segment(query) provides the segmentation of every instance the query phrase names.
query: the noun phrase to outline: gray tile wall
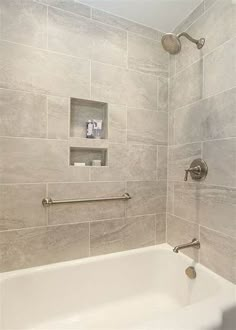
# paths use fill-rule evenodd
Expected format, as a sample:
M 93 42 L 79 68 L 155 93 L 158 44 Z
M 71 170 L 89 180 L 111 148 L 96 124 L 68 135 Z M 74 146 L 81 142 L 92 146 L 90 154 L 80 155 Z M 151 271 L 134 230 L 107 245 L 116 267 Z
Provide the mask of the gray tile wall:
M 119 251 L 166 242 L 166 224 L 165 220 L 167 187 L 166 180 L 167 175 L 168 75 L 168 56 L 160 46 L 160 32 L 83 5 L 74 0 L 37 0 L 17 1 L 0 0 L 1 19 L 0 42 L 0 155 L 0 270 L 4 271 L 94 255 Z M 109 166 L 105 168 L 81 168 L 69 166 L 69 113 L 70 97 L 108 102 L 109 134 Z M 128 202 L 110 202 L 55 206 L 45 209 L 40 202 L 46 195 L 56 198 L 84 198 L 122 195 L 126 190 L 134 197 Z
M 195 236 L 200 238 L 201 246 L 199 253 L 187 251 L 193 257 L 212 270 L 231 281 L 236 282 L 235 262 L 236 258 L 236 111 L 236 79 L 236 3 L 230 0 L 205 0 L 175 31 L 185 30 L 195 38 L 206 37 L 206 44 L 202 50 L 198 51 L 194 45 L 183 39 L 181 54 L 171 57 L 170 62 L 171 73 L 170 78 L 169 137 L 168 160 L 167 241 L 173 245 L 190 240 Z M 198 183 L 191 181 L 183 182 L 184 169 L 188 167 L 192 160 L 201 157 L 208 163 L 209 172 L 205 182 Z

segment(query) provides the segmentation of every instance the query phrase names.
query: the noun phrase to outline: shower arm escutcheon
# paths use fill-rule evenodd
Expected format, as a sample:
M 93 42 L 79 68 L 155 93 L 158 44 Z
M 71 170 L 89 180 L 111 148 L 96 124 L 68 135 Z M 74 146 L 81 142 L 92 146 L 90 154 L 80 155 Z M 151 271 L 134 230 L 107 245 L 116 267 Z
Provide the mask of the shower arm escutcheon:
M 177 35 L 178 38 L 182 37 L 182 36 L 187 38 L 187 39 L 193 43 L 195 43 L 196 44 L 198 49 L 200 49 L 204 46 L 205 42 L 205 38 L 196 39 L 191 37 L 188 33 L 184 32 L 181 33 Z

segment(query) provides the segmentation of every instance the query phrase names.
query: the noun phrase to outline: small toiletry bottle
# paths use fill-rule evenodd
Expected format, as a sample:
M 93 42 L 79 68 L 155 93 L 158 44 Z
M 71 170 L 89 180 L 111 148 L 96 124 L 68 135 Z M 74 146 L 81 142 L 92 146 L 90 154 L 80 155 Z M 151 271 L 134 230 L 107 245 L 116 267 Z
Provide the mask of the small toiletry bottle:
M 93 135 L 93 123 L 90 119 L 89 121 L 88 119 L 87 124 L 86 136 L 87 138 L 91 138 L 95 137 Z
M 95 120 L 94 118 L 93 123 L 93 132 L 94 138 L 101 139 L 102 135 L 102 120 Z
M 92 160 L 92 166 L 101 166 L 102 164 L 101 160 Z

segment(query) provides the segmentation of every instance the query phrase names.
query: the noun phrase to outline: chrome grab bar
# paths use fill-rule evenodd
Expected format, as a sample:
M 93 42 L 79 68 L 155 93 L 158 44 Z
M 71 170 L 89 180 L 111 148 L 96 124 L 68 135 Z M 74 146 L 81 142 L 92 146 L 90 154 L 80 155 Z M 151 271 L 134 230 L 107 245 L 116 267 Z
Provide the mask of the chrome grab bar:
M 62 204 L 73 203 L 88 202 L 103 201 L 120 200 L 127 200 L 131 199 L 131 197 L 128 193 L 124 193 L 122 196 L 118 197 L 106 197 L 90 199 L 78 199 L 58 200 L 54 200 L 50 198 L 44 198 L 42 201 L 43 206 L 49 206 L 55 204 Z

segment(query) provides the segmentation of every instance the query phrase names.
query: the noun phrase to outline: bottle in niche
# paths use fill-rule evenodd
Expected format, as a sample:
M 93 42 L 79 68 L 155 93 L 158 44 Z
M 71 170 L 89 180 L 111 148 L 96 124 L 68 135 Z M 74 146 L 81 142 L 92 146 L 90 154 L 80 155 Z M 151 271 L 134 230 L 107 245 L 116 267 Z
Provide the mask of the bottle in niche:
M 94 138 L 93 131 L 93 125 L 94 127 L 92 120 L 88 120 L 87 123 L 86 128 L 87 126 L 86 134 L 86 138 Z
M 102 137 L 102 120 L 95 120 L 94 118 L 93 123 L 93 134 L 94 138 L 99 139 L 103 138 Z

